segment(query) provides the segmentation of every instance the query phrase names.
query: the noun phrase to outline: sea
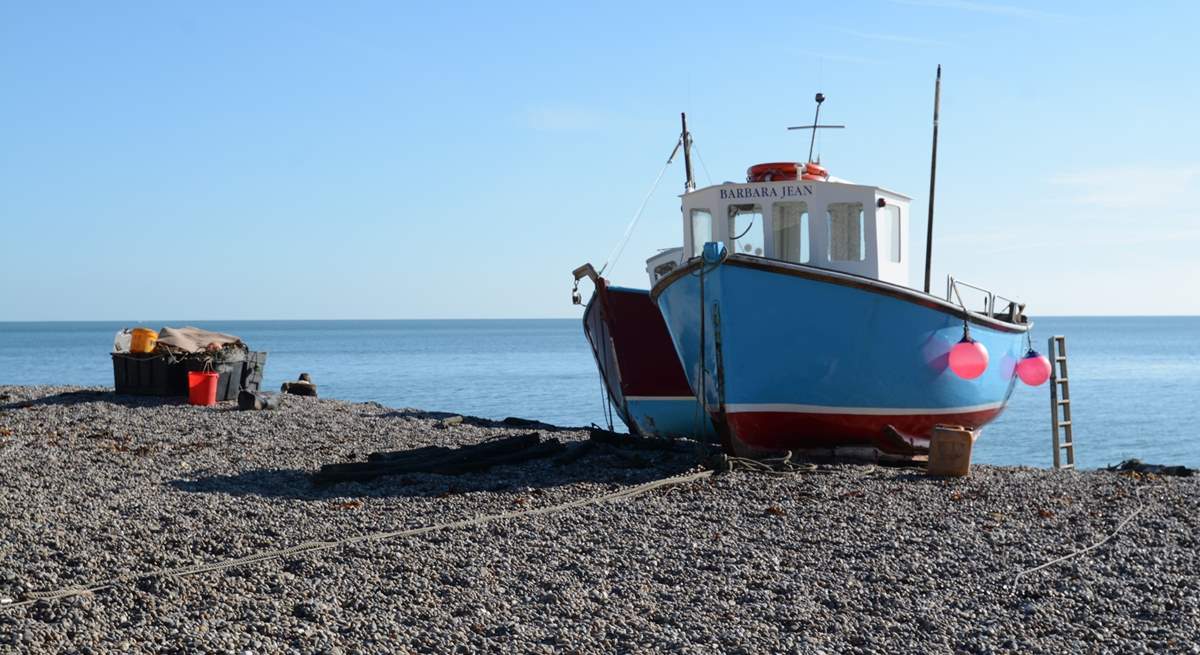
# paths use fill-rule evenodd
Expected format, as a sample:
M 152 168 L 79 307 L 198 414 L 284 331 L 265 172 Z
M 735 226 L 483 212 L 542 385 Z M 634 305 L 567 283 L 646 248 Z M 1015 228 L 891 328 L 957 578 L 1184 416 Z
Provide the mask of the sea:
M 112 386 L 111 346 L 117 331 L 137 324 L 152 327 L 193 325 L 237 335 L 256 350 L 269 352 L 263 389 L 271 390 L 307 371 L 324 397 L 500 419 L 513 416 L 569 426 L 604 425 L 606 420 L 602 387 L 579 321 L 574 319 L 521 320 L 235 321 L 52 322 L 0 322 L 0 384 Z M 1045 339 L 1058 333 L 1067 337 L 1077 464 L 1082 468 L 1098 468 L 1136 457 L 1150 463 L 1200 465 L 1200 317 L 1047 317 L 1035 320 L 1035 345 L 1045 352 Z M 1052 463 L 1051 405 L 1048 384 L 1034 389 L 1018 383 L 1005 414 L 984 429 L 973 454 L 975 463 L 1048 467 Z

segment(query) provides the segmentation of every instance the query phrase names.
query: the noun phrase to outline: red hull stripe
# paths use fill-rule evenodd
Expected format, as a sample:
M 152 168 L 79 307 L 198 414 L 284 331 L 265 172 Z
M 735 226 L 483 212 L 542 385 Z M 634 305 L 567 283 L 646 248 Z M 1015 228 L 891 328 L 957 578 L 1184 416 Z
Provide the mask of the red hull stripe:
M 987 409 L 968 411 L 925 410 L 932 413 L 857 414 L 784 411 L 727 411 L 725 417 L 733 437 L 752 447 L 773 450 L 779 450 L 857 445 L 878 445 L 888 426 L 905 435 L 927 438 L 937 424 L 961 425 L 973 429 L 981 427 L 995 418 L 1004 407 L 996 406 Z
M 1003 405 L 1002 401 L 971 406 L 948 408 L 922 408 L 918 409 L 902 408 L 848 407 L 839 407 L 819 405 L 754 403 L 733 403 L 726 405 L 726 412 L 731 413 L 760 412 L 848 415 L 896 416 L 911 415 L 948 415 L 971 414 L 985 411 L 1002 409 Z

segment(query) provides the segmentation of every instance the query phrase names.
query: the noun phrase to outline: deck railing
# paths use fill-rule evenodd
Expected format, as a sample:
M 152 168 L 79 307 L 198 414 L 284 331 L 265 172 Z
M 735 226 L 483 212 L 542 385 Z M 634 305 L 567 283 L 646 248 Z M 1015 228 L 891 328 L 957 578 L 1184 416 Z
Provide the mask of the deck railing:
M 1017 314 L 1021 308 L 1020 304 L 1008 298 L 996 294 L 987 289 L 957 280 L 951 275 L 947 275 L 947 283 L 946 300 L 959 305 L 966 311 L 983 315 L 989 317 L 995 317 L 996 300 L 1005 301 L 1007 310 L 1009 314 Z M 984 295 L 984 312 L 975 312 L 967 307 L 962 298 L 959 287 L 965 287 L 979 292 Z

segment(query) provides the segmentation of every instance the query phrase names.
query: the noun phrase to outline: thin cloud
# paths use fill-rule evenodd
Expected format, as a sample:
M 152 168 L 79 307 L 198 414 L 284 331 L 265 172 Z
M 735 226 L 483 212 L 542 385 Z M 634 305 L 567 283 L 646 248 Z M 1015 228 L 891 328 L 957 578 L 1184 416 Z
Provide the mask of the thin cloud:
M 1050 183 L 1067 191 L 1066 199 L 1074 204 L 1109 209 L 1184 207 L 1200 195 L 1200 165 L 1176 167 L 1150 166 L 1130 166 L 1101 168 L 1062 175 L 1050 179 Z
M 860 38 L 879 41 L 911 45 L 928 46 L 944 46 L 949 44 L 944 42 L 928 39 L 897 34 L 875 33 L 864 32 L 853 30 L 841 30 L 843 33 Z
M 849 55 L 834 54 L 822 52 L 806 51 L 795 51 L 796 56 L 815 58 L 830 61 L 871 65 L 878 65 L 884 62 L 873 59 L 865 58 Z
M 1069 16 L 1019 6 L 978 2 L 971 0 L 892 0 L 893 3 L 911 6 L 927 7 L 958 10 L 1029 19 L 1043 20 L 1048 19 L 1058 20 L 1069 19 Z
M 613 115 L 607 111 L 590 108 L 574 106 L 547 106 L 527 108 L 523 113 L 522 121 L 526 126 L 534 130 L 558 132 L 567 131 L 585 131 L 598 129 L 610 124 L 613 120 Z

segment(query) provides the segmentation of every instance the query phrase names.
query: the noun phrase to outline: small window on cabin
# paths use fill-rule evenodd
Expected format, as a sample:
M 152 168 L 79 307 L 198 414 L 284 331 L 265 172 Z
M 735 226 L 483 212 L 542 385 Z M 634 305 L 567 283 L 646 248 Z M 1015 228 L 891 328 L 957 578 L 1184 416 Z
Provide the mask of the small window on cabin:
M 890 247 L 889 258 L 891 262 L 900 262 L 902 257 L 901 250 L 901 218 L 900 207 L 896 205 L 888 204 L 881 209 L 879 216 L 887 227 L 890 234 Z
M 773 204 L 773 232 L 776 259 L 796 263 L 807 263 L 809 259 L 809 218 L 807 202 L 781 202 Z
M 763 256 L 762 227 L 762 213 L 761 206 L 756 204 L 729 205 L 728 212 L 730 239 L 732 243 L 732 249 L 734 253 Z
M 712 219 L 711 212 L 706 209 L 693 209 L 690 213 L 691 243 L 691 256 L 694 257 L 702 254 L 704 244 L 712 240 Z
M 854 203 L 830 203 L 827 207 L 829 234 L 829 247 L 828 256 L 830 261 L 866 261 L 866 244 L 863 214 L 863 205 L 860 201 Z

